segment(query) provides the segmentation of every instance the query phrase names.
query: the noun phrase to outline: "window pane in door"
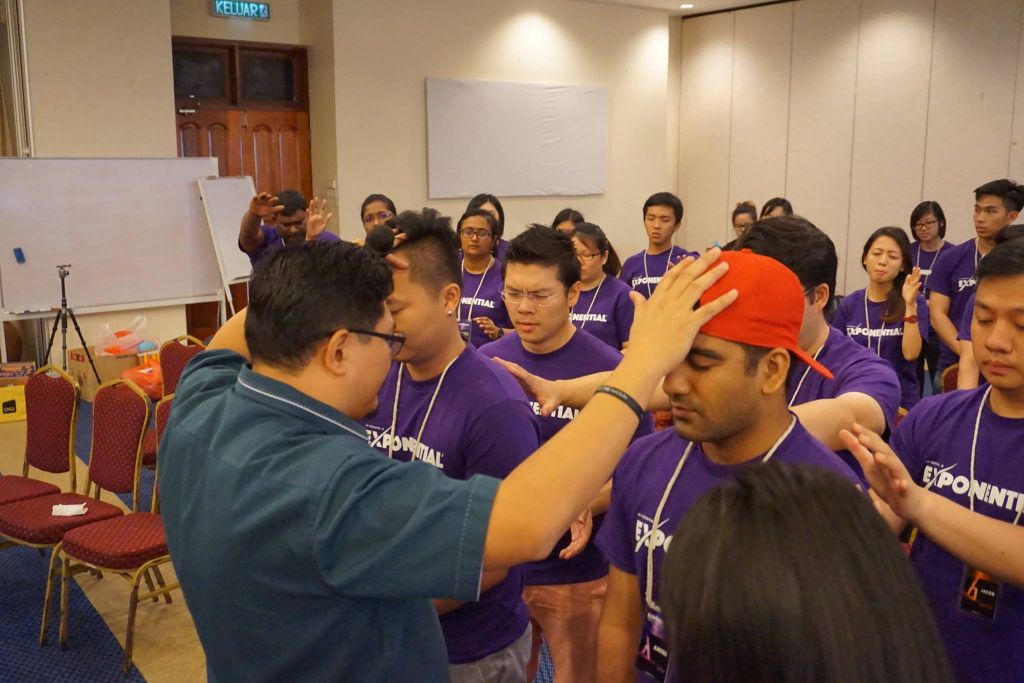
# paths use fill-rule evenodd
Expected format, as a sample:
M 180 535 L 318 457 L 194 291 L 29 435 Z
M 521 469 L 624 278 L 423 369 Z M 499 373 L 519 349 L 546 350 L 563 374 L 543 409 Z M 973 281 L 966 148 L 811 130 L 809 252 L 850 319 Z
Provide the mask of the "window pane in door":
M 291 55 L 243 54 L 241 58 L 241 74 L 242 96 L 243 100 L 273 101 L 291 103 L 296 102 L 294 64 Z

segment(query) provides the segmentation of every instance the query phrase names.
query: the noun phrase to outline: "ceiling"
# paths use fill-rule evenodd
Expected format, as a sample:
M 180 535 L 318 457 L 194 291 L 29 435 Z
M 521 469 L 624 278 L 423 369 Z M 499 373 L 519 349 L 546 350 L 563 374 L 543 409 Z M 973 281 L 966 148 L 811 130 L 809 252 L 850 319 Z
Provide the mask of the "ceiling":
M 703 14 L 742 7 L 748 7 L 756 5 L 772 4 L 780 0 L 630 0 L 583 0 L 591 2 L 599 2 L 607 4 L 616 4 L 667 10 L 671 15 L 686 16 Z M 680 4 L 693 4 L 693 9 L 681 9 Z

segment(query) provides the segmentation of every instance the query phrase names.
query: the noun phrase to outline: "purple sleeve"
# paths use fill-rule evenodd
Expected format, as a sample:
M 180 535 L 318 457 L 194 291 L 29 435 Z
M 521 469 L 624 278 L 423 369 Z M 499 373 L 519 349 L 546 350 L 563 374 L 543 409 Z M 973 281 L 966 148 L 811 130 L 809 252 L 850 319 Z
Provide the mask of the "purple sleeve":
M 958 249 L 954 248 L 938 255 L 935 260 L 932 266 L 932 272 L 928 279 L 929 290 L 938 293 L 947 297 L 951 297 L 956 288 L 950 280 L 955 259 L 958 255 Z
M 835 397 L 848 393 L 857 392 L 865 394 L 875 400 L 882 410 L 888 424 L 893 424 L 901 402 L 902 390 L 894 370 L 887 361 L 872 354 L 846 367 L 835 378 L 841 387 Z
M 965 307 L 960 321 L 958 321 L 958 331 L 957 338 L 960 340 L 972 341 L 971 327 L 975 303 L 975 294 L 972 294 Z
M 930 317 L 930 313 L 928 308 L 927 301 L 923 295 L 919 294 L 917 298 L 918 324 L 921 336 L 923 340 L 927 340 L 931 330 Z
M 342 241 L 340 237 L 335 234 L 325 230 L 325 231 L 319 234 L 315 239 L 315 241 L 327 242 L 329 243 L 338 242 Z
M 634 554 L 632 549 L 634 545 L 628 503 L 631 498 L 630 479 L 626 465 L 631 455 L 631 450 L 627 450 L 613 476 L 610 505 L 605 515 L 595 542 L 607 561 L 618 569 L 632 575 L 637 574 L 633 564 Z
M 465 477 L 481 474 L 503 479 L 539 447 L 539 427 L 529 406 L 522 401 L 510 400 L 496 405 L 478 415 L 470 427 L 466 447 L 467 458 Z
M 906 467 L 912 479 L 922 485 L 923 463 L 916 447 L 917 440 L 914 436 L 923 413 L 921 409 L 928 410 L 927 404 L 918 404 L 913 411 L 912 409 L 890 436 L 889 445 Z
M 255 265 L 267 252 L 275 244 L 275 239 L 279 239 L 275 229 L 262 223 L 261 225 L 262 241 L 259 247 L 251 252 L 247 252 L 242 246 L 240 240 L 238 243 L 239 250 L 248 255 L 252 265 Z

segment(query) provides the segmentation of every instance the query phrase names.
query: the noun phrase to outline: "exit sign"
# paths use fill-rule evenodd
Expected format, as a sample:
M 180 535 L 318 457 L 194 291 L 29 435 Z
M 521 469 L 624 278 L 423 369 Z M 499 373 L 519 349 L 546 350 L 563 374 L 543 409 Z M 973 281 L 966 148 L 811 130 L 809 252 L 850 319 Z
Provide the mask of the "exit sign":
M 227 18 L 235 18 L 264 21 L 270 21 L 270 3 L 232 0 L 210 0 L 210 11 L 213 16 Z

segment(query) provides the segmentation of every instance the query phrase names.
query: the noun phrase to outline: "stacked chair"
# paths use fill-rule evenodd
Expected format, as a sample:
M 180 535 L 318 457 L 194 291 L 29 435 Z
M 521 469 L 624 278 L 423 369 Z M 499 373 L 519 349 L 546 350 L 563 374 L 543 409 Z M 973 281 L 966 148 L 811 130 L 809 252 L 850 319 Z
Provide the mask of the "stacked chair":
M 174 394 L 179 380 L 188 362 L 206 348 L 201 341 L 189 335 L 182 335 L 167 342 L 162 345 L 159 352 L 159 361 L 163 382 L 163 396 L 166 397 Z M 143 444 L 143 466 L 155 470 L 158 445 L 158 440 L 157 430 L 149 428 L 146 432 Z

